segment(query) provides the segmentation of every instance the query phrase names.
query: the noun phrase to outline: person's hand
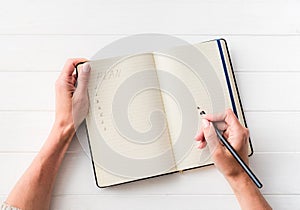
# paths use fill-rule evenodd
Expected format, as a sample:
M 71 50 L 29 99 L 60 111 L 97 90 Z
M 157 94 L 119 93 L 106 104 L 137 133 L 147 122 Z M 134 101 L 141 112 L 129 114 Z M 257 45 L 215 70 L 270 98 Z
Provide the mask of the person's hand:
M 81 58 L 67 60 L 59 77 L 56 82 L 56 112 L 55 123 L 63 127 L 70 127 L 76 129 L 82 122 L 86 116 L 88 112 L 89 100 L 88 101 L 87 87 L 90 74 L 90 64 L 84 64 L 82 69 L 79 71 L 77 81 L 77 87 L 75 87 L 76 80 L 76 76 L 74 73 L 75 66 L 79 63 L 88 60 Z
M 72 140 L 75 133 L 76 126 L 82 122 L 88 111 L 88 106 L 89 104 L 87 92 L 87 87 L 90 74 L 90 65 L 85 64 L 79 73 L 78 80 L 73 73 L 77 63 L 86 61 L 86 59 L 69 59 L 66 63 L 59 77 L 56 82 L 56 111 L 55 122 L 51 131 L 47 139 L 39 152 L 27 170 L 17 183 L 7 198 L 6 203 L 17 207 L 21 209 L 49 209 L 51 198 L 56 176 L 68 148 Z M 77 81 L 77 87 L 75 88 L 76 79 Z
M 199 143 L 198 149 L 202 149 L 208 146 L 212 156 L 215 165 L 222 174 L 227 178 L 234 177 L 244 173 L 243 169 L 237 162 L 224 145 L 221 144 L 216 134 L 213 126 L 211 122 L 214 122 L 220 131 L 223 131 L 223 135 L 234 148 L 247 165 L 248 163 L 248 147 L 249 133 L 248 129 L 242 126 L 231 109 L 227 109 L 225 113 L 216 115 L 212 115 L 208 114 L 203 116 L 201 129 L 195 138 Z

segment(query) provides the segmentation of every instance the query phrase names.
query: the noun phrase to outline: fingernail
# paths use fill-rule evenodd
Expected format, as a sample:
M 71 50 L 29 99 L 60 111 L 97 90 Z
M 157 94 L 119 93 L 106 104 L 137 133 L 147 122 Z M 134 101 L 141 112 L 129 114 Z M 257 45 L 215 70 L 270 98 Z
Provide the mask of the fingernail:
M 204 128 L 206 128 L 210 125 L 209 124 L 208 120 L 204 119 L 202 119 L 202 124 Z
M 89 64 L 87 63 L 86 62 L 83 66 L 83 72 L 90 72 L 91 68 Z
M 204 142 L 200 141 L 197 147 L 198 149 L 202 149 L 203 147 L 203 143 Z
M 194 137 L 194 139 L 197 139 L 198 134 L 197 133 Z

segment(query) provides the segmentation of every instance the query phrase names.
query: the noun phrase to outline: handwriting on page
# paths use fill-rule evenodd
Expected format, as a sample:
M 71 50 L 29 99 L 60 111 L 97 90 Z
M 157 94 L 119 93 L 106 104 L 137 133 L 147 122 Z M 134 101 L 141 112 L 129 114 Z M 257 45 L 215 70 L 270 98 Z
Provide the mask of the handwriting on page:
M 108 71 L 99 71 L 97 74 L 97 81 L 106 80 L 113 80 L 119 78 L 120 78 L 121 74 L 121 69 L 119 68 L 113 68 L 115 69 L 111 69 Z M 103 131 L 107 131 L 107 128 L 105 124 L 104 114 L 102 109 L 101 106 L 100 99 L 96 99 L 96 103 L 95 105 L 97 108 L 97 115 L 99 116 L 100 124 L 102 125 Z M 97 86 L 93 87 L 96 89 L 97 89 Z M 96 96 L 98 96 L 98 93 L 96 93 Z
M 121 69 L 112 69 L 108 71 L 98 72 L 97 77 L 98 80 L 104 79 L 103 80 L 115 79 L 119 77 L 120 77 L 121 71 Z

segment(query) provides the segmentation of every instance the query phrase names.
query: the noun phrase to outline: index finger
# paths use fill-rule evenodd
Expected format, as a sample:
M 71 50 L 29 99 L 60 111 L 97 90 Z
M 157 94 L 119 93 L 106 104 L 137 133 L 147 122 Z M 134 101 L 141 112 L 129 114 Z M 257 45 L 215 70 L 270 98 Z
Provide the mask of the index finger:
M 222 113 L 216 114 L 209 114 L 203 115 L 203 119 L 204 118 L 212 122 L 218 122 L 225 121 L 226 117 L 226 112 Z
M 227 109 L 224 113 L 218 114 L 209 114 L 202 116 L 206 119 L 212 122 L 219 122 L 224 121 L 229 125 L 239 124 L 239 121 L 236 116 L 231 109 Z

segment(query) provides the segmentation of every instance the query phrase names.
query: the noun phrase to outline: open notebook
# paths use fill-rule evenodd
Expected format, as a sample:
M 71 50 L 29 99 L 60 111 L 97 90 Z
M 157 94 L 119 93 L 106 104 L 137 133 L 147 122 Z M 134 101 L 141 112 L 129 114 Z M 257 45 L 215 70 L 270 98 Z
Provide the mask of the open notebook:
M 180 54 L 189 56 L 188 52 L 184 46 L 168 50 L 163 53 L 154 52 L 102 60 L 90 61 L 91 73 L 88 90 L 90 102 L 90 109 L 86 121 L 88 135 L 96 182 L 99 187 L 105 187 L 147 178 L 212 164 L 208 149 L 201 150 L 197 149 L 194 143 L 194 137 L 201 125 L 201 120 L 197 108 L 199 106 L 208 113 L 215 113 L 231 107 L 242 124 L 246 126 L 242 109 L 225 40 L 219 39 L 194 45 L 195 49 L 199 50 L 203 65 L 199 64 L 200 72 L 196 72 L 186 63 L 172 55 Z M 249 154 L 252 154 L 251 142 L 249 142 Z

